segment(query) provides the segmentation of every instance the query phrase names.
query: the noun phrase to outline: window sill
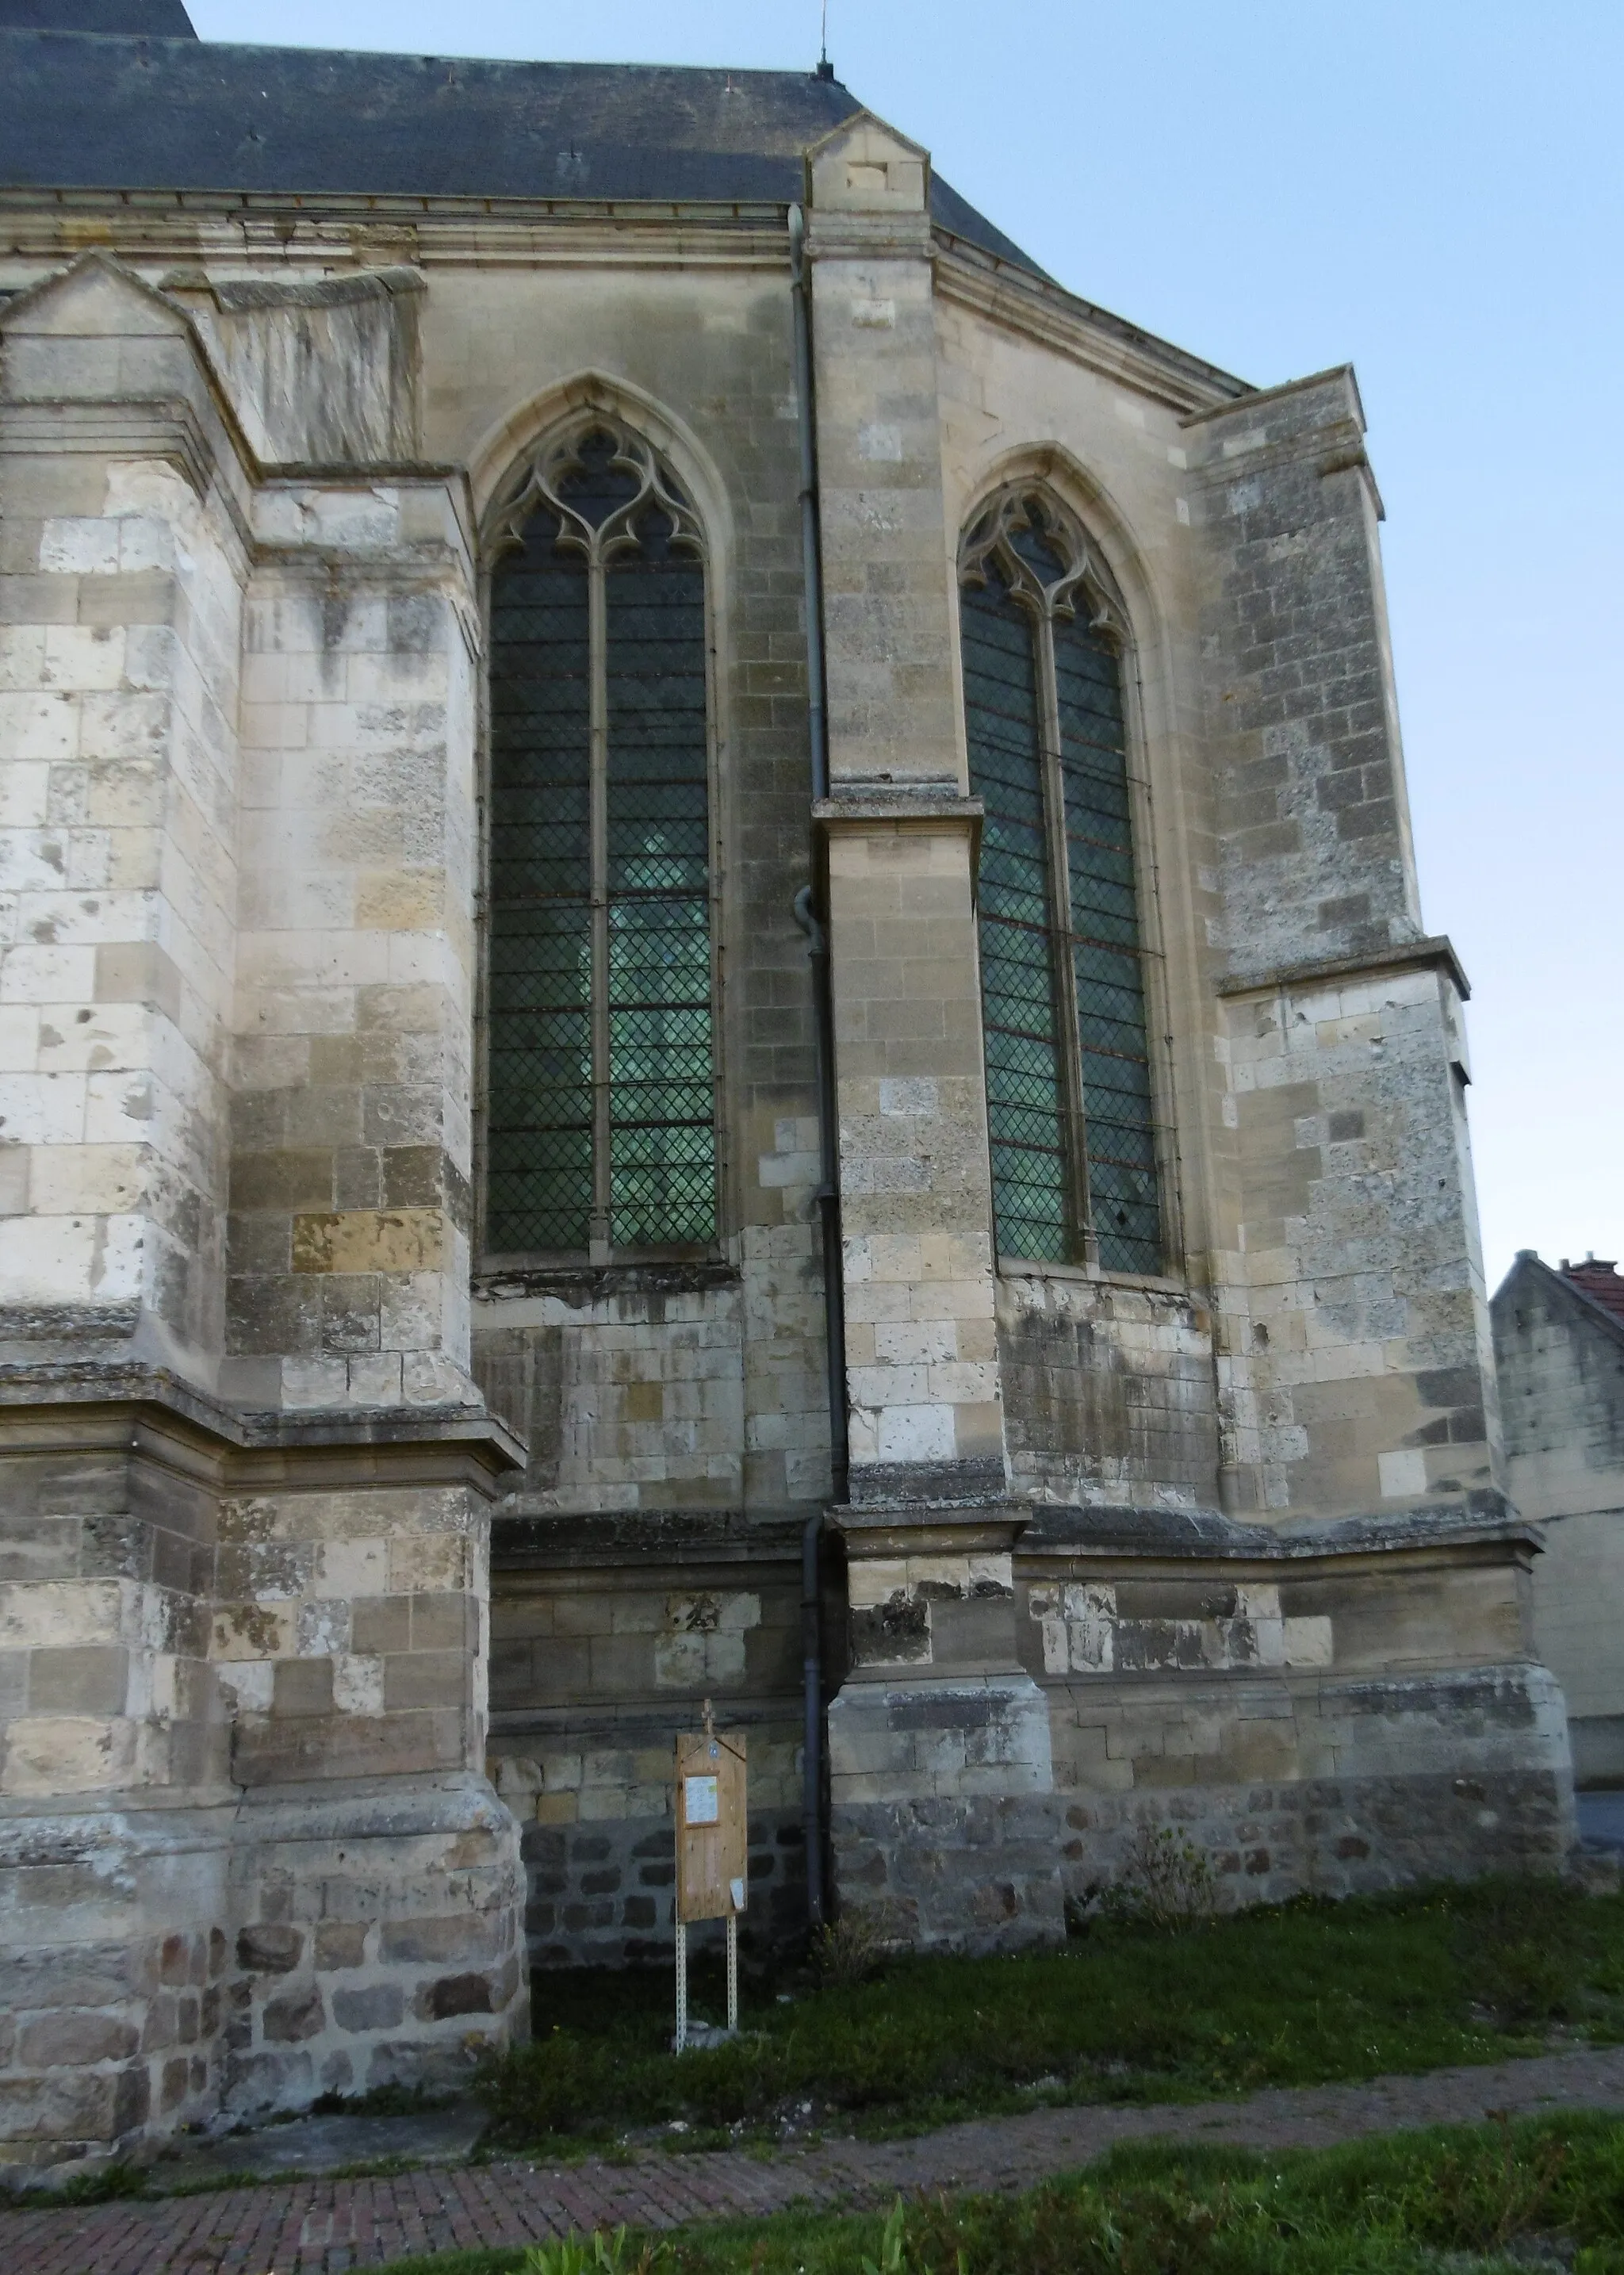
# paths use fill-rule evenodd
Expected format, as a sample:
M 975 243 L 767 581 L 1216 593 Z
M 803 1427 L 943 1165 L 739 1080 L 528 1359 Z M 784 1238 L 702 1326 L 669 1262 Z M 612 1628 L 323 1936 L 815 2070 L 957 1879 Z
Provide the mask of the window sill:
M 492 1303 L 550 1295 L 578 1304 L 619 1293 L 687 1293 L 739 1284 L 742 1275 L 738 1266 L 709 1251 L 674 1250 L 623 1257 L 608 1263 L 593 1263 L 585 1258 L 487 1258 L 472 1276 L 471 1288 L 474 1303 Z
M 996 1269 L 1000 1279 L 1028 1278 L 1052 1279 L 1170 1294 L 1197 1300 L 1185 1278 L 1169 1275 L 1138 1274 L 1110 1270 L 1104 1267 L 999 1256 Z

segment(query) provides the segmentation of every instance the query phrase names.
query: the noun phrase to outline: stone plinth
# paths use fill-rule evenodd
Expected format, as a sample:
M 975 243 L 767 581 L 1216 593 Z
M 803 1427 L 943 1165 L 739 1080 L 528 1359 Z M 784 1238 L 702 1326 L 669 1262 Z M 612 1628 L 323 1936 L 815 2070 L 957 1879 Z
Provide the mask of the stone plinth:
M 87 1365 L 11 1374 L 0 1397 L 0 1476 L 7 1516 L 0 1628 L 11 1713 L 0 1753 L 0 1961 L 12 2028 L 0 2041 L 0 2162 L 27 2167 L 133 2154 L 185 2123 L 306 2105 L 315 2093 L 449 2079 L 465 2072 L 472 2048 L 502 2044 L 527 2028 L 518 1829 L 484 1778 L 488 1500 L 517 1448 L 482 1413 L 341 1425 L 270 1422 L 253 1426 L 165 1376 Z
M 1056 1940 L 1064 1931 L 1047 1700 L 1017 1658 L 1012 1554 L 1025 1514 L 998 1504 L 987 1508 L 835 1511 L 848 1552 L 850 1674 L 828 1711 L 831 1840 L 837 1898 L 916 1948 L 986 1951 Z

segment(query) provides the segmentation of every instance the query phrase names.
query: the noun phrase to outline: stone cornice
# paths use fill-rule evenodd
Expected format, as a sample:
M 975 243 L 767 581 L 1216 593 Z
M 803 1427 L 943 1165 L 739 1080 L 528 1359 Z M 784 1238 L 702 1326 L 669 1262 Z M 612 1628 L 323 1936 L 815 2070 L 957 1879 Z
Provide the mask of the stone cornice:
M 660 1574 L 670 1573 L 673 1583 L 692 1585 L 698 1572 L 744 1564 L 756 1568 L 766 1560 L 799 1566 L 807 1508 L 797 1508 L 757 1513 L 731 1508 L 587 1512 L 530 1508 L 523 1505 L 528 1497 L 522 1488 L 493 1515 L 492 1567 L 515 1577 L 528 1571 L 546 1576 L 549 1586 L 563 1573 L 591 1574 L 634 1563 L 642 1585 L 658 1585 Z
M 1066 354 L 1075 361 L 1165 403 L 1179 413 L 1199 418 L 1252 402 L 1255 392 L 1246 382 L 1010 262 L 1006 262 L 948 231 L 938 230 L 937 294 L 999 326 Z
M 910 794 L 900 786 L 887 786 L 883 794 L 838 794 L 812 802 L 812 813 L 814 828 L 826 842 L 834 838 L 880 835 L 963 835 L 968 838 L 970 864 L 973 878 L 977 865 L 985 816 L 985 802 L 979 797 L 926 791 Z
M 1227 412 L 1258 413 L 1292 397 L 1341 386 L 1348 401 L 1348 414 L 1356 420 L 1362 434 L 1364 430 L 1365 420 L 1353 365 L 1344 364 L 1298 377 L 1266 389 L 1250 389 L 1231 403 L 1219 403 L 1192 413 L 1183 423 L 1190 427 L 1222 418 Z
M 234 1491 L 268 1490 L 280 1485 L 347 1486 L 373 1482 L 469 1483 L 488 1494 L 502 1491 L 502 1479 L 525 1465 L 525 1447 L 505 1423 L 477 1408 L 252 1412 L 229 1406 L 164 1369 L 118 1361 L 0 1364 L 0 1450 L 17 1455 L 72 1448 L 129 1453 L 195 1480 Z
M 941 791 L 933 786 L 913 792 L 902 783 L 877 790 L 836 787 L 829 797 L 812 801 L 813 820 L 827 827 L 861 827 L 874 823 L 932 827 L 978 825 L 985 817 L 985 801 L 978 797 Z
M 418 265 L 695 267 L 788 268 L 783 205 L 762 202 L 733 205 L 320 195 L 0 189 L 0 253 L 58 266 L 84 246 L 87 223 L 94 222 L 98 241 L 125 261 L 149 264 L 264 261 L 290 281 L 346 258 L 358 261 L 358 272 L 407 259 Z
M 1219 997 L 1231 998 L 1280 990 L 1327 986 L 1371 974 L 1417 969 L 1441 969 L 1446 971 L 1462 1001 L 1469 1000 L 1471 987 L 1448 936 L 1436 935 L 1341 956 L 1277 966 L 1255 974 L 1232 973 L 1218 978 L 1213 986 Z
M 820 213 L 814 210 L 808 215 L 807 249 L 810 259 L 873 260 L 878 259 L 929 261 L 934 254 L 937 238 L 925 213 L 865 213 L 843 211 Z
M 0 254 L 57 267 L 83 247 L 86 223 L 94 221 L 98 240 L 122 260 L 145 266 L 266 263 L 289 283 L 352 258 L 361 276 L 376 262 L 409 261 L 418 266 L 788 269 L 783 206 L 767 203 L 728 206 L 585 201 L 64 190 L 0 190 Z M 812 215 L 813 253 L 871 257 L 892 243 L 896 254 L 934 258 L 938 292 L 1001 329 L 1026 336 L 1198 419 L 1255 397 L 1245 382 L 938 226 L 900 229 L 897 217 L 867 216 Z
M 1308 1567 L 1332 1561 L 1371 1568 L 1396 1559 L 1427 1568 L 1440 1563 L 1526 1561 L 1542 1547 L 1538 1527 L 1522 1519 L 1498 1491 L 1472 1494 L 1465 1503 L 1437 1503 L 1387 1513 L 1300 1520 L 1278 1527 L 1230 1519 L 1213 1510 L 1182 1511 L 1032 1503 L 1018 1554 L 1023 1568 L 1052 1563 L 1058 1572 L 1078 1563 L 1130 1562 L 1138 1576 L 1177 1576 L 1193 1563 L 1221 1562 L 1243 1576 L 1248 1565 L 1263 1573 L 1283 1563 Z
M 1008 1553 L 1015 1549 L 1031 1520 L 1031 1506 L 1019 1501 L 967 1503 L 959 1508 L 935 1502 L 906 1503 L 898 1501 L 871 1506 L 836 1506 L 827 1511 L 829 1525 L 844 1539 L 849 1554 L 865 1559 L 916 1555 Z
M 155 460 L 172 465 L 200 497 L 206 491 L 215 455 L 209 437 L 194 405 L 182 397 L 137 397 L 124 398 L 9 403 L 0 409 L 0 450 L 9 455 L 93 455 Z

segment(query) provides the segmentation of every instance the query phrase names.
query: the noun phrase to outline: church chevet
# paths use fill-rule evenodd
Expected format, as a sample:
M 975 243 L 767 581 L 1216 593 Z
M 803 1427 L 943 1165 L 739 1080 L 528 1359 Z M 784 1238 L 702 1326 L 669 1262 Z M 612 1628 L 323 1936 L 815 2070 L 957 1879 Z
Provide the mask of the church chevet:
M 1421 914 L 1360 394 L 1348 367 L 1256 388 L 1062 288 L 833 74 L 453 59 L 203 42 L 178 0 L 0 0 L 0 2162 L 18 2173 L 143 2155 L 169 2136 L 392 2085 L 442 2088 L 525 2032 L 533 1974 L 672 1961 L 676 1740 L 710 1712 L 748 1749 L 747 1964 L 845 1914 L 898 1947 L 985 1953 L 1054 1942 L 1151 1848 L 1194 1852 L 1223 1907 L 1494 1871 L 1560 1871 L 1575 1838 L 1566 1712 L 1530 1632 L 1536 1534 L 1505 1496 L 1468 1130 L 1467 976 Z

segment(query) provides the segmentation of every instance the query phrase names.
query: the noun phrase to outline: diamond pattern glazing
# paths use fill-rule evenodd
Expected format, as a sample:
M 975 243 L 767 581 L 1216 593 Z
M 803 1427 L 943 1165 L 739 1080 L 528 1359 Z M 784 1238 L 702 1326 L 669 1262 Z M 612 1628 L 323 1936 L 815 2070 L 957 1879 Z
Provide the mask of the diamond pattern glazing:
M 581 1252 L 604 1243 L 616 1251 L 709 1243 L 716 1230 L 704 566 L 681 495 L 634 439 L 592 427 L 532 480 L 541 502 L 517 522 L 515 547 L 495 573 L 492 615 L 492 872 L 487 1245 L 497 1253 Z
M 1163 1268 L 1163 1236 L 1118 638 L 1079 531 L 1048 501 L 1016 492 L 1001 498 L 969 533 L 962 563 L 962 640 L 971 788 L 986 801 L 978 912 L 995 1213 L 1000 1252 L 1051 1261 L 1074 1260 L 1091 1243 L 1106 1268 L 1155 1274 Z

